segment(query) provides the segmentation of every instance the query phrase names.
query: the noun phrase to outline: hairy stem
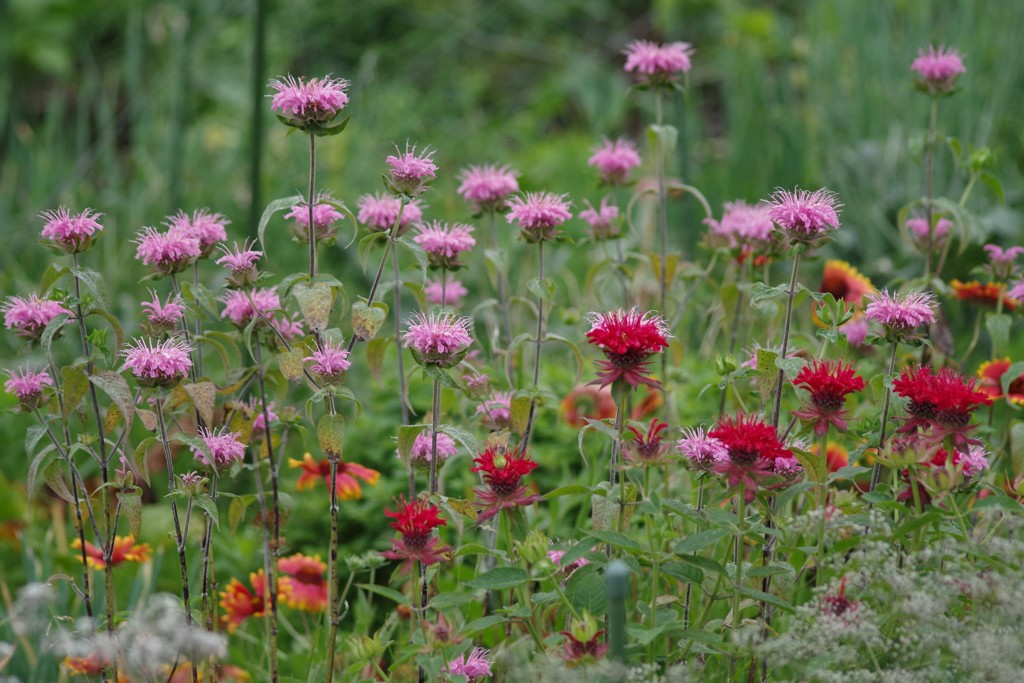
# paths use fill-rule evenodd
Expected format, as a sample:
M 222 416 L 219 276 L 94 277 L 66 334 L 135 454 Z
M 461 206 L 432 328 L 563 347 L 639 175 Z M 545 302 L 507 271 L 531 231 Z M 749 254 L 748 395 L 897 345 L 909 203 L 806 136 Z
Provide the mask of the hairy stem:
M 887 387 L 883 399 L 883 407 L 879 439 L 877 445 L 875 456 L 876 460 L 873 466 L 869 492 L 874 491 L 881 477 L 882 465 L 880 461 L 885 443 L 887 434 L 887 425 L 890 407 L 891 393 L 891 389 Z M 894 372 L 898 347 L 898 341 L 893 341 L 886 377 L 891 379 Z
M 400 227 L 405 206 L 408 204 L 409 199 L 405 195 L 401 195 L 400 204 L 394 225 L 388 233 L 382 257 L 367 299 L 367 306 L 371 306 L 375 300 L 376 294 L 388 256 L 396 239 L 398 231 Z M 352 335 L 347 346 L 347 350 L 351 351 L 354 346 L 356 340 L 356 336 Z
M 439 380 L 435 379 L 433 385 L 432 408 L 431 449 L 430 474 L 429 488 L 431 496 L 438 491 L 438 466 L 437 443 L 441 394 L 441 384 Z
M 534 424 L 536 405 L 536 392 L 539 381 L 541 354 L 543 340 L 544 302 L 543 298 L 538 296 L 538 305 L 535 349 L 533 369 L 533 395 L 531 395 L 527 422 L 522 441 L 525 447 L 529 447 Z M 544 241 L 539 241 L 538 246 L 539 281 L 543 290 L 544 274 L 544 253 L 543 249 Z
M 788 292 L 787 306 L 785 316 L 783 337 L 781 351 L 779 359 L 786 360 L 791 331 L 793 302 L 795 296 L 799 265 L 801 258 L 801 252 L 798 246 L 794 251 L 793 265 Z M 781 398 L 785 381 L 784 370 L 780 369 L 776 379 L 774 395 L 774 406 L 772 416 L 772 426 L 777 429 L 779 424 L 781 408 Z
M 316 167 L 315 144 L 316 137 L 311 133 L 309 136 L 310 145 L 309 150 L 309 172 L 308 195 L 308 228 L 309 250 L 309 272 L 310 278 L 314 278 L 317 272 L 316 245 L 314 219 L 314 200 Z

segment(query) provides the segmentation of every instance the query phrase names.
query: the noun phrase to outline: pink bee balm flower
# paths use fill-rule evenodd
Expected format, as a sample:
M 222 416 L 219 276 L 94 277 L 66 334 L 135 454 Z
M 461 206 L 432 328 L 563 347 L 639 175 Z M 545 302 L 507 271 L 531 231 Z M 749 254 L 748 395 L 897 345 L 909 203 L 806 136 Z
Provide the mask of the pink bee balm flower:
M 475 246 L 476 242 L 472 235 L 474 228 L 468 225 L 460 224 L 450 225 L 435 221 L 419 227 L 418 234 L 412 239 L 424 249 L 431 267 L 449 270 L 457 270 L 464 265 L 457 260 L 460 254 L 470 250 Z
M 49 323 L 60 314 L 66 314 L 71 315 L 71 311 L 59 302 L 47 299 L 40 299 L 36 294 L 31 294 L 27 299 L 17 296 L 11 297 L 5 301 L 2 308 L 5 318 L 5 325 L 7 329 L 13 329 L 18 336 L 33 341 L 39 339 Z
M 676 446 L 679 451 L 687 460 L 692 468 L 699 471 L 708 472 L 712 471 L 715 467 L 727 462 L 729 457 L 728 449 L 724 443 L 718 439 L 707 435 L 702 426 L 695 429 L 683 429 L 683 439 L 678 440 Z
M 921 217 L 914 217 L 906 220 L 905 224 L 917 248 L 925 251 L 929 249 L 929 224 L 927 218 Z M 940 249 L 945 245 L 954 224 L 946 218 L 939 218 L 931 232 L 931 250 Z
M 503 208 L 506 198 L 520 190 L 517 178 L 518 174 L 507 165 L 499 166 L 493 165 L 477 166 L 473 165 L 459 173 L 461 184 L 457 191 L 465 201 L 470 202 L 477 213 L 496 211 Z
M 165 233 L 161 233 L 151 227 L 144 227 L 134 241 L 137 245 L 136 258 L 145 265 L 153 267 L 156 272 L 166 275 L 181 272 L 202 255 L 202 250 L 199 239 L 186 235 L 183 231 L 171 230 Z
M 619 234 L 619 228 L 618 224 L 619 208 L 613 204 L 609 204 L 610 197 L 602 197 L 599 207 L 595 208 L 588 200 L 584 200 L 587 208 L 579 212 L 579 218 L 586 222 L 591 228 L 591 237 L 597 241 L 613 238 Z
M 492 430 L 507 429 L 511 423 L 511 404 L 512 396 L 511 392 L 497 392 L 489 399 L 485 400 L 476 407 L 476 414 L 481 415 L 483 424 Z
M 343 381 L 345 372 L 349 369 L 351 363 L 349 359 L 349 351 L 331 341 L 327 341 L 319 349 L 303 359 L 313 363 L 310 369 L 324 384 L 334 385 L 339 384 Z
M 345 91 L 349 84 L 345 79 L 327 77 L 306 79 L 289 76 L 270 81 L 270 87 L 278 92 L 272 97 L 271 110 L 279 113 L 286 125 L 312 132 L 317 132 L 334 120 L 348 103 L 349 98 Z
M 883 289 L 867 296 L 869 302 L 865 310 L 865 317 L 884 326 L 891 337 L 895 339 L 905 339 L 918 328 L 935 322 L 935 308 L 937 303 L 933 294 L 926 292 L 911 292 L 904 296 L 893 295 Z
M 429 427 L 417 435 L 410 450 L 410 464 L 420 470 L 427 470 L 432 460 L 433 443 L 431 431 Z M 456 441 L 449 435 L 439 431 L 437 435 L 437 445 L 438 467 L 450 458 L 457 454 Z
M 314 239 L 318 241 L 333 239 L 337 234 L 338 230 L 336 225 L 338 221 L 342 220 L 343 216 L 333 205 L 324 201 L 325 196 L 317 196 L 313 209 L 313 219 Z M 294 221 L 291 227 L 291 233 L 296 240 L 307 245 L 309 241 L 309 210 L 308 203 L 302 202 L 292 207 L 284 217 Z
M 43 393 L 46 386 L 53 386 L 52 380 L 45 370 L 36 372 L 27 367 L 18 370 L 5 370 L 10 378 L 4 384 L 5 390 L 17 397 L 23 409 L 29 411 L 37 409 L 42 403 Z
M 722 221 L 708 220 L 709 234 L 718 241 L 724 240 L 730 248 L 740 250 L 742 254 L 764 252 L 770 247 L 774 225 L 770 214 L 773 207 L 763 203 L 752 205 L 742 201 L 725 203 Z
M 983 445 L 977 444 L 968 445 L 967 454 L 961 454 L 961 458 L 959 462 L 963 467 L 963 472 L 966 477 L 971 478 L 989 469 L 990 467 L 989 454 Z
M 668 339 L 670 335 L 664 319 L 659 315 L 641 312 L 635 307 L 627 311 L 620 309 L 606 314 L 590 313 L 588 318 L 592 326 L 586 334 L 589 342 L 602 350 L 606 359 L 598 362 L 600 372 L 596 381 L 602 387 L 623 379 L 635 389 L 640 383 L 655 387 L 659 386 L 658 382 L 646 375 L 648 363 L 651 356 L 669 346 Z
M 1024 279 L 1014 284 L 1008 291 L 1007 296 L 1014 299 L 1024 301 Z
M 630 170 L 641 165 L 641 158 L 635 145 L 632 141 L 620 138 L 614 141 L 605 138 L 601 144 L 593 149 L 592 154 L 588 161 L 588 165 L 596 168 L 600 173 L 604 182 L 613 185 L 621 185 L 627 182 Z
M 213 213 L 204 208 L 194 211 L 191 216 L 179 210 L 177 214 L 168 218 L 165 222 L 171 232 L 176 232 L 187 237 L 198 239 L 203 257 L 208 256 L 217 244 L 227 239 L 226 228 L 230 223 L 224 216 L 218 213 Z
M 68 253 L 79 253 L 91 247 L 98 233 L 102 231 L 103 227 L 98 221 L 102 214 L 94 212 L 89 208 L 78 214 L 72 216 L 67 209 L 60 206 L 57 210 L 44 212 L 41 217 L 47 221 L 40 235 Z
M 769 217 L 784 230 L 794 242 L 811 242 L 824 233 L 839 227 L 838 211 L 841 207 L 834 193 L 824 188 L 810 192 L 797 188 L 794 192 L 779 188 L 772 194 L 769 204 Z
M 388 232 L 394 227 L 398 217 L 398 211 L 402 206 L 402 200 L 380 192 L 376 194 L 364 194 L 356 204 L 359 211 L 359 221 L 373 232 Z M 419 199 L 409 199 L 402 210 L 402 221 L 398 228 L 397 235 L 404 235 L 412 226 L 417 225 L 423 220 L 423 205 Z
M 278 294 L 273 289 L 257 288 L 250 291 L 235 290 L 227 293 L 220 300 L 226 305 L 220 317 L 228 319 L 236 326 L 243 330 L 255 317 L 264 320 L 257 327 L 269 322 L 284 338 L 289 340 L 303 335 L 301 324 L 288 318 L 280 313 L 281 303 Z
M 411 348 L 416 362 L 426 365 L 437 365 L 444 368 L 451 368 L 462 360 L 473 341 L 470 331 L 472 327 L 472 320 L 467 317 L 462 317 L 449 313 L 431 313 L 427 315 L 418 312 L 407 323 L 408 327 L 404 335 L 404 347 Z
M 524 239 L 530 243 L 552 240 L 558 237 L 558 227 L 571 218 L 570 205 L 565 196 L 547 192 L 535 192 L 511 198 L 508 203 L 509 210 L 506 216 L 508 222 L 518 224 Z
M 916 72 L 920 77 L 917 82 L 919 87 L 927 92 L 934 94 L 951 92 L 954 87 L 955 81 L 959 74 L 965 72 L 962 56 L 954 49 L 950 48 L 930 46 L 919 50 L 918 56 L 911 65 L 911 70 Z
M 220 470 L 226 469 L 236 462 L 240 462 L 244 459 L 245 451 L 245 446 L 239 439 L 241 435 L 239 432 L 228 432 L 226 426 L 216 430 L 209 430 L 204 427 L 199 427 L 198 434 L 209 450 L 209 455 L 201 449 L 193 447 L 193 453 L 196 460 L 205 466 Z
M 240 246 L 236 241 L 233 245 L 233 251 L 223 245 L 221 249 L 224 255 L 215 262 L 230 271 L 228 281 L 231 286 L 238 287 L 244 287 L 255 283 L 259 275 L 256 264 L 264 252 L 251 249 L 255 245 L 247 240 Z
M 192 366 L 191 349 L 187 343 L 177 338 L 154 343 L 139 339 L 124 349 L 125 363 L 122 369 L 130 370 L 140 385 L 148 387 L 167 387 L 175 385 L 184 378 Z
M 467 655 L 463 654 L 450 661 L 447 666 L 448 673 L 452 675 L 464 675 L 471 683 L 483 678 L 492 676 L 490 664 L 487 658 L 489 653 L 485 648 L 476 647 Z
M 690 44 L 683 42 L 675 42 L 667 44 L 658 44 L 650 41 L 638 40 L 629 44 L 624 52 L 627 57 L 624 70 L 638 74 L 642 83 L 655 86 L 664 86 L 669 84 L 681 73 L 688 73 L 691 68 L 691 57 L 694 51 Z
M 462 304 L 462 300 L 469 292 L 460 280 L 454 279 L 448 279 L 443 287 L 441 280 L 432 280 L 428 282 L 424 289 L 424 293 L 428 302 L 435 305 L 458 307 Z
M 141 302 L 141 306 L 144 310 L 151 332 L 154 336 L 174 330 L 183 318 L 185 314 L 185 308 L 179 295 L 169 295 L 165 303 L 161 303 L 159 296 L 155 291 L 149 290 L 153 299 Z
M 261 436 L 266 430 L 266 422 L 261 404 L 256 399 L 249 399 L 244 405 L 253 420 L 252 427 L 254 436 Z M 274 402 L 269 402 L 267 406 L 267 416 L 270 422 L 280 419 L 274 410 L 275 405 Z
M 546 553 L 550 561 L 557 566 L 564 572 L 572 573 L 577 568 L 590 564 L 590 561 L 584 557 L 582 557 L 572 562 L 565 566 L 562 565 L 562 559 L 567 551 L 557 550 L 550 550 Z
M 426 188 L 428 183 L 436 177 L 437 166 L 432 161 L 433 151 L 427 148 L 417 155 L 415 146 L 410 149 L 407 143 L 406 150 L 403 154 L 396 146 L 397 155 L 389 155 L 385 160 L 390 168 L 390 187 L 397 194 L 402 194 L 412 197 L 421 194 Z
M 839 332 L 845 336 L 849 345 L 856 347 L 861 347 L 865 340 L 869 331 L 869 325 L 866 319 L 862 315 L 854 318 L 839 328 Z
M 1011 247 L 1005 250 L 994 244 L 986 244 L 983 248 L 989 256 L 993 275 L 997 279 L 1006 279 L 1012 274 L 1014 267 L 1014 262 L 1019 255 L 1024 254 L 1024 247 L 1018 246 Z

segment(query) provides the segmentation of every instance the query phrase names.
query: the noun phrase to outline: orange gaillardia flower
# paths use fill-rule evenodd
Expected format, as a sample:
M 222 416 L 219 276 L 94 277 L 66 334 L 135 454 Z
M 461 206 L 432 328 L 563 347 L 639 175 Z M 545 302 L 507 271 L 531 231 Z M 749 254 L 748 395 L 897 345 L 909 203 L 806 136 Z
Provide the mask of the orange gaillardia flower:
M 219 668 L 219 675 L 217 680 L 227 683 L 243 683 L 251 680 L 250 675 L 245 671 L 237 666 L 229 665 L 221 665 Z M 171 677 L 167 679 L 167 683 L 191 683 L 192 679 L 192 665 L 188 662 L 183 662 L 178 664 L 171 676 L 171 667 L 166 667 L 166 672 Z M 201 682 L 205 680 L 202 672 L 200 672 L 197 679 Z
M 305 556 L 301 552 L 278 560 L 279 578 L 279 591 L 282 595 L 282 600 L 291 607 L 310 612 L 320 612 L 326 608 L 328 600 L 328 588 L 325 576 L 327 565 L 321 561 L 319 556 Z
M 229 633 L 233 633 L 236 629 L 250 617 L 263 617 L 266 611 L 264 573 L 262 569 L 249 575 L 251 590 L 237 579 L 232 579 L 227 586 L 225 591 L 220 593 L 221 598 L 220 605 L 224 611 L 222 621 Z M 288 600 L 289 588 L 283 582 L 279 582 L 278 591 L 279 597 L 283 600 Z
M 978 368 L 977 375 L 982 381 L 978 388 L 993 399 L 1005 398 L 1018 405 L 1024 405 L 1024 373 L 1012 379 L 1008 385 L 1006 394 L 1003 393 L 1002 384 L 1003 377 L 1012 364 L 1009 357 L 987 361 Z
M 822 280 L 819 291 L 832 294 L 836 300 L 840 300 L 860 308 L 864 306 L 864 298 L 876 290 L 868 278 L 847 262 L 840 260 L 828 260 L 824 266 Z
M 114 567 L 125 562 L 145 562 L 149 560 L 151 549 L 147 543 L 135 544 L 134 536 L 130 535 L 125 537 L 116 536 L 110 565 Z M 106 567 L 103 550 L 86 541 L 85 548 L 88 565 L 98 570 L 102 570 Z M 81 550 L 81 539 L 75 539 L 71 546 L 76 550 Z
M 1005 311 L 1014 311 L 1022 302 L 1007 295 L 1005 285 L 992 282 L 982 284 L 978 281 L 964 282 L 955 279 L 950 283 L 957 299 L 982 303 L 994 306 L 1002 299 L 1002 306 Z
M 357 479 L 361 479 L 366 483 L 372 486 L 377 484 L 380 477 L 380 472 L 358 464 L 341 460 L 338 465 L 337 476 L 337 495 L 340 500 L 360 499 L 362 495 L 362 487 Z M 289 458 L 289 467 L 294 468 L 301 468 L 303 471 L 297 482 L 297 489 L 301 491 L 314 487 L 317 481 L 322 478 L 329 488 L 330 484 L 330 463 L 326 458 L 317 462 L 308 451 L 302 461 Z

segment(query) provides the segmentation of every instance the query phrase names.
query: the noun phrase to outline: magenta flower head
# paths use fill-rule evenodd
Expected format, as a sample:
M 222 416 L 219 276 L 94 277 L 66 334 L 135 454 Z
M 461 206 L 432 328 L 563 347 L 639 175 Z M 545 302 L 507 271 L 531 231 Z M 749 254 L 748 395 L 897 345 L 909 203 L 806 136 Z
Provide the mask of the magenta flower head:
M 208 467 L 219 470 L 225 470 L 235 463 L 243 461 L 245 453 L 245 446 L 240 440 L 241 432 L 228 432 L 226 427 L 222 427 L 218 430 L 209 430 L 204 427 L 199 427 L 198 434 L 209 450 L 209 455 L 201 448 L 193 448 L 193 455 L 198 462 Z
M 587 200 L 583 200 L 587 208 L 579 212 L 579 217 L 590 226 L 592 240 L 601 241 L 615 238 L 620 235 L 619 222 L 619 208 L 613 204 L 609 204 L 610 197 L 606 196 L 601 199 L 600 206 L 596 208 Z
M 332 341 L 328 340 L 316 351 L 303 359 L 313 363 L 310 370 L 323 384 L 333 386 L 341 384 L 344 380 L 346 371 L 350 368 L 349 351 Z
M 71 311 L 58 301 L 43 299 L 32 293 L 28 298 L 14 296 L 7 299 L 4 303 L 2 309 L 4 313 L 6 328 L 14 330 L 17 335 L 30 341 L 34 341 L 39 339 L 50 322 L 59 315 L 64 314 L 71 315 Z
M 769 217 L 778 225 L 794 244 L 812 244 L 827 232 L 839 228 L 838 211 L 841 207 L 834 193 L 824 188 L 811 192 L 799 189 L 790 191 L 779 188 L 773 193 L 769 202 Z
M 461 305 L 463 299 L 469 292 L 460 280 L 454 279 L 448 279 L 444 284 L 439 280 L 432 280 L 427 283 L 424 289 L 424 293 L 428 302 L 435 305 L 446 306 L 457 308 Z
M 634 307 L 628 311 L 621 309 L 604 314 L 594 312 L 587 315 L 592 327 L 586 334 L 589 342 L 601 349 L 606 359 L 598 362 L 600 371 L 594 383 L 604 387 L 622 379 L 635 389 L 641 383 L 653 387 L 661 386 L 658 382 L 646 374 L 650 357 L 668 347 L 669 330 L 665 321 L 659 314 L 643 313 Z
M 191 350 L 187 343 L 177 338 L 172 338 L 167 340 L 154 343 L 139 339 L 134 340 L 134 345 L 128 345 L 122 352 L 125 357 L 125 363 L 122 369 L 129 369 L 142 387 L 170 387 L 176 385 L 183 379 L 192 367 Z
M 558 227 L 571 218 L 570 205 L 565 196 L 547 192 L 535 192 L 511 198 L 508 203 L 509 210 L 506 216 L 508 222 L 518 224 L 522 236 L 527 242 L 534 243 L 555 240 L 559 237 Z
M 488 678 L 492 676 L 488 655 L 488 650 L 476 646 L 468 655 L 463 654 L 450 661 L 447 665 L 447 672 L 452 675 L 461 675 L 466 677 L 470 683 L 477 683 L 484 678 Z
M 499 166 L 493 165 L 477 166 L 473 165 L 462 171 L 458 176 L 461 184 L 457 191 L 463 199 L 473 205 L 475 213 L 494 212 L 504 208 L 507 197 L 519 191 L 518 174 L 507 165 Z
M 168 218 L 165 222 L 169 232 L 175 232 L 180 235 L 198 240 L 202 257 L 208 256 L 217 244 L 227 239 L 226 228 L 230 223 L 225 217 L 218 213 L 213 213 L 206 209 L 200 209 L 193 212 L 191 216 L 179 210 L 177 214 Z
M 60 206 L 57 210 L 44 212 L 41 217 L 47 221 L 40 236 L 63 251 L 70 253 L 79 253 L 91 248 L 103 227 L 97 220 L 103 215 L 87 209 L 77 215 L 71 215 L 67 209 Z
M 152 336 L 157 336 L 174 331 L 179 325 L 185 314 L 185 308 L 179 295 L 169 295 L 165 302 L 161 303 L 159 295 L 150 289 L 151 300 L 141 302 L 141 308 L 145 311 L 147 332 Z
M 1020 280 L 1011 286 L 1007 294 L 1008 297 L 1019 300 L 1024 301 L 1024 280 Z
M 459 260 L 460 254 L 469 251 L 475 246 L 476 242 L 472 235 L 474 228 L 468 225 L 460 224 L 450 225 L 435 221 L 421 226 L 413 240 L 422 247 L 425 252 L 431 268 L 449 270 L 457 270 L 464 266 Z
M 409 200 L 403 208 L 401 200 L 397 197 L 381 193 L 364 195 L 360 197 L 357 203 L 359 222 L 364 224 L 372 232 L 377 233 L 390 231 L 399 219 L 399 212 L 401 208 L 401 220 L 396 235 L 403 235 L 412 227 L 419 224 L 422 220 L 422 210 L 423 206 L 418 199 Z
M 708 436 L 702 427 L 683 430 L 683 438 L 678 440 L 676 446 L 678 450 L 684 457 L 692 469 L 701 472 L 711 472 L 714 468 L 727 462 L 729 458 L 729 453 L 725 443 L 716 438 Z
M 493 430 L 507 429 L 511 424 L 511 406 L 512 396 L 511 392 L 496 392 L 493 396 L 482 401 L 476 408 L 475 413 L 481 416 L 481 421 L 488 429 Z
M 7 392 L 16 396 L 22 409 L 26 411 L 32 411 L 38 409 L 44 402 L 44 392 L 46 387 L 54 385 L 46 370 L 36 372 L 26 367 L 19 370 L 5 370 L 9 377 L 4 386 Z
M 314 238 L 317 242 L 334 240 L 338 232 L 337 223 L 344 217 L 329 201 L 330 197 L 323 195 L 317 195 L 313 209 L 313 224 Z M 307 202 L 302 202 L 292 207 L 284 217 L 293 221 L 290 225 L 290 232 L 299 243 L 309 244 L 309 207 Z
M 886 337 L 893 341 L 904 341 L 914 338 L 917 328 L 935 323 L 935 310 L 937 303 L 933 294 L 926 292 L 911 292 L 903 296 L 891 294 L 883 289 L 868 295 L 868 304 L 865 309 L 865 317 L 883 326 L 886 330 Z
M 1011 277 L 1014 271 L 1015 261 L 1018 256 L 1024 253 L 1024 247 L 1018 246 L 1011 247 L 1005 250 L 997 245 L 993 244 L 986 244 L 983 248 L 989 257 L 992 274 L 995 279 L 1005 280 Z
M 630 171 L 641 164 L 641 158 L 635 145 L 631 140 L 621 138 L 614 141 L 605 138 L 601 144 L 593 149 L 592 154 L 588 161 L 588 165 L 594 167 L 600 172 L 603 182 L 612 185 L 622 185 L 628 182 Z
M 917 73 L 916 83 L 919 89 L 930 94 L 944 94 L 953 92 L 958 75 L 966 71 L 961 56 L 955 49 L 950 48 L 930 46 L 919 50 L 918 56 L 911 65 L 911 70 Z
M 134 241 L 137 246 L 135 257 L 145 265 L 152 267 L 157 273 L 165 275 L 175 274 L 184 270 L 202 255 L 202 250 L 199 239 L 172 229 L 162 234 L 151 227 L 144 227 Z
M 914 217 L 906 220 L 906 227 L 910 233 L 914 245 L 921 251 L 929 251 L 929 224 L 926 217 Z M 931 250 L 938 250 L 944 247 L 953 227 L 953 223 L 945 218 L 939 218 L 931 232 Z
M 256 329 L 266 329 L 267 324 L 272 325 L 280 335 L 289 340 L 303 335 L 301 324 L 291 320 L 281 311 L 281 303 L 278 294 L 272 289 L 256 288 L 251 290 L 238 290 L 227 292 L 220 300 L 226 305 L 220 317 L 229 319 L 238 329 L 243 329 L 256 318 L 262 321 L 256 324 Z
M 396 155 L 389 155 L 385 160 L 389 167 L 390 171 L 389 177 L 385 179 L 389 190 L 398 195 L 404 195 L 409 198 L 416 197 L 426 190 L 429 184 L 436 176 L 437 166 L 432 160 L 434 151 L 427 148 L 417 155 L 415 146 L 410 148 L 407 142 L 404 154 L 396 147 Z
M 434 365 L 443 368 L 450 368 L 458 364 L 465 357 L 473 340 L 470 332 L 472 328 L 472 320 L 467 317 L 462 317 L 449 313 L 431 313 L 427 315 L 418 312 L 407 322 L 408 326 L 403 338 L 405 347 L 410 348 L 416 362 L 422 365 Z
M 270 81 L 270 87 L 278 92 L 272 97 L 271 110 L 278 113 L 278 119 L 284 124 L 304 131 L 314 135 L 332 135 L 342 132 L 348 119 L 334 126 L 330 126 L 350 100 L 345 91 L 349 84 L 347 80 L 328 77 L 306 79 L 289 76 Z
M 638 40 L 629 44 L 624 52 L 626 56 L 625 71 L 635 73 L 643 86 L 664 87 L 671 87 L 678 75 L 688 73 L 692 67 L 691 60 L 694 50 L 690 44 L 683 42 L 675 42 L 667 44 L 658 44 L 650 41 Z
M 736 252 L 737 260 L 744 261 L 747 257 L 762 255 L 771 249 L 772 234 L 775 229 L 771 215 L 772 207 L 764 203 L 752 205 L 742 201 L 725 203 L 722 219 L 718 221 L 711 219 L 706 221 L 709 227 L 709 241 L 713 247 L 726 246 Z
M 228 282 L 229 286 L 238 288 L 249 287 L 259 279 L 260 274 L 256 264 L 264 252 L 251 249 L 255 244 L 246 240 L 240 246 L 236 241 L 233 245 L 233 251 L 222 245 L 221 249 L 224 255 L 215 262 L 229 271 Z
M 429 471 L 432 458 L 433 446 L 433 438 L 431 429 L 429 427 L 417 435 L 410 450 L 410 465 L 420 471 Z M 448 434 L 438 431 L 437 436 L 437 443 L 438 469 L 448 460 L 458 454 L 455 440 Z

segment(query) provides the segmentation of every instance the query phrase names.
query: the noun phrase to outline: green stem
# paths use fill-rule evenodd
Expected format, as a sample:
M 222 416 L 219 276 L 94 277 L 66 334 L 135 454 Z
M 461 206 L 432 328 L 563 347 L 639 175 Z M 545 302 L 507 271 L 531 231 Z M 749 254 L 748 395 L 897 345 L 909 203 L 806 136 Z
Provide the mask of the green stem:
M 933 223 L 933 216 L 934 212 L 932 204 L 933 192 L 933 166 L 934 146 L 937 123 L 938 98 L 933 93 L 931 100 L 929 119 L 929 126 L 925 143 L 925 203 L 926 219 L 928 227 L 926 246 L 925 283 L 930 280 L 932 269 L 932 261 L 934 254 L 934 247 L 935 227 Z
M 744 545 L 746 510 L 745 490 L 741 483 L 736 495 L 737 517 L 737 530 L 735 538 L 734 556 L 735 568 L 735 582 L 732 599 L 732 611 L 731 626 L 734 633 L 738 630 L 742 622 L 740 614 L 741 610 L 742 570 L 744 555 Z M 735 654 L 730 654 L 730 680 L 735 680 L 736 664 L 737 659 Z
M 788 293 L 787 305 L 784 323 L 784 328 L 780 359 L 786 360 L 791 331 L 793 302 L 795 297 L 799 266 L 801 258 L 801 251 L 799 246 L 794 249 L 794 257 Z M 778 372 L 775 386 L 774 405 L 772 417 L 772 426 L 777 429 L 779 424 L 781 409 L 781 400 L 784 384 L 784 370 L 780 369 Z
M 883 402 L 882 420 L 881 422 L 880 433 L 875 455 L 876 461 L 873 466 L 869 492 L 874 491 L 881 477 L 882 466 L 880 459 L 882 456 L 887 434 L 887 427 L 891 398 L 891 390 L 886 387 Z M 898 345 L 898 341 L 893 341 L 886 377 L 891 380 L 895 367 Z
M 539 382 L 540 363 L 543 339 L 544 303 L 544 298 L 538 295 L 537 302 L 538 308 L 534 359 L 533 370 L 533 392 L 531 396 L 527 422 L 522 441 L 524 448 L 529 446 L 533 430 L 536 406 L 536 393 Z M 539 241 L 538 246 L 538 278 L 543 290 L 544 274 L 544 241 Z
M 819 453 L 822 476 L 822 480 L 819 490 L 819 510 L 821 517 L 819 525 L 816 560 L 817 568 L 815 579 L 815 586 L 821 586 L 824 563 L 826 524 L 827 501 L 828 491 L 827 485 L 828 477 L 827 452 L 827 431 L 819 437 Z

